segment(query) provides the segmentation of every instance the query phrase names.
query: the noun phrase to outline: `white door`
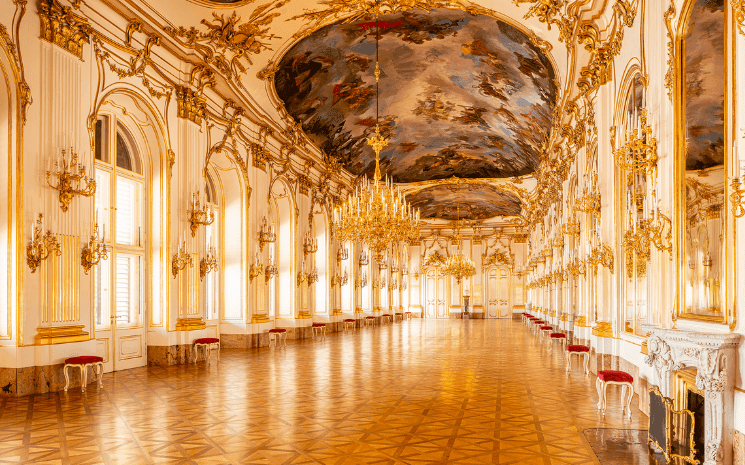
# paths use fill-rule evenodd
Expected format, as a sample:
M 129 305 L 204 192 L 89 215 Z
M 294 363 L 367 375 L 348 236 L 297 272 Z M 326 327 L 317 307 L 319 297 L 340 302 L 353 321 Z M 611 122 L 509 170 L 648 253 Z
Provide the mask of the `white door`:
M 498 286 L 499 312 L 499 318 L 511 318 L 510 294 L 510 274 L 508 268 L 499 268 Z
M 487 318 L 497 318 L 499 315 L 499 302 L 497 288 L 498 290 L 498 276 L 497 269 L 493 268 L 487 272 Z
M 433 318 L 436 316 L 437 308 L 437 271 L 434 269 L 430 269 L 425 272 L 425 317 L 429 318 Z
M 449 307 L 447 297 L 447 279 L 438 268 L 437 273 L 437 318 L 449 318 Z

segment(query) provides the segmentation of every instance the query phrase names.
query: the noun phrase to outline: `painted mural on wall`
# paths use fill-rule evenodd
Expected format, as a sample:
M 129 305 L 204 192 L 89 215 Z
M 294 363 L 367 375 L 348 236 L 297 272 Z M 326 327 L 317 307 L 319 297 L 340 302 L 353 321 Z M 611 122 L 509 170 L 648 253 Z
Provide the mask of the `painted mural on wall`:
M 456 176 L 464 178 L 507 177 L 532 173 L 538 167 L 541 142 L 547 137 L 557 93 L 554 71 L 550 62 L 522 31 L 496 19 L 455 10 L 435 9 L 429 13 L 413 10 L 380 17 L 380 113 L 383 133 L 391 137 L 391 143 L 381 152 L 383 174 L 391 175 L 396 182 L 412 182 Z M 374 172 L 374 153 L 364 140 L 375 131 L 375 21 L 371 18 L 349 24 L 337 24 L 324 27 L 297 43 L 282 59 L 275 77 L 276 89 L 290 115 L 300 122 L 306 134 L 323 150 L 342 159 L 347 169 L 356 175 Z
M 725 65 L 724 0 L 697 0 L 693 3 L 687 23 L 687 33 L 685 39 L 685 56 L 684 91 L 687 149 L 686 170 L 700 170 L 724 163 L 724 117 Z
M 412 206 L 420 209 L 421 217 L 427 219 L 436 219 L 455 220 L 459 219 L 481 220 L 499 216 L 518 216 L 521 211 L 521 204 L 519 198 L 514 195 L 487 184 L 471 184 L 461 185 L 459 192 L 456 185 L 445 184 L 430 187 L 406 196 L 406 200 L 411 202 Z M 460 216 L 458 216 L 458 205 L 460 205 Z

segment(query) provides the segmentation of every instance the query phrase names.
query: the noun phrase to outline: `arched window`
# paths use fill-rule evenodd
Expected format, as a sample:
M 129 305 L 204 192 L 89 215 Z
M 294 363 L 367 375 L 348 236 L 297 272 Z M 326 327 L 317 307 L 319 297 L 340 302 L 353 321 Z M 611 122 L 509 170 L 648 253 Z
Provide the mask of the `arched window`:
M 144 237 L 145 206 L 144 197 L 144 179 L 141 160 L 129 131 L 111 115 L 103 115 L 98 118 L 95 129 L 95 175 L 97 186 L 95 197 L 95 212 L 102 235 L 105 231 L 105 239 L 110 251 L 108 260 L 103 260 L 95 267 L 95 320 L 97 329 L 107 327 L 115 320 L 118 327 L 136 327 L 143 323 L 145 250 Z

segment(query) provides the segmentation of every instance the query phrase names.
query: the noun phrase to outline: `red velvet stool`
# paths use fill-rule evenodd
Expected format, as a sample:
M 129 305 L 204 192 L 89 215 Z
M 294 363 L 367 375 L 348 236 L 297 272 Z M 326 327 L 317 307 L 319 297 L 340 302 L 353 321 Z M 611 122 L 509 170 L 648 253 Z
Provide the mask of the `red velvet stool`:
M 220 359 L 220 340 L 217 338 L 199 338 L 194 341 L 194 362 L 196 365 L 199 353 L 199 348 L 201 347 L 205 353 L 205 358 L 209 364 L 210 363 L 211 355 L 211 350 L 215 345 L 217 349 L 217 356 L 218 362 Z
M 286 343 L 287 336 L 286 329 L 282 328 L 274 328 L 269 330 L 269 334 L 270 346 L 273 340 L 276 347 L 278 339 L 280 343 L 284 342 L 285 347 Z
M 87 384 L 87 368 L 91 367 L 95 369 L 97 375 L 100 388 L 103 388 L 101 377 L 103 370 L 103 358 L 98 356 L 79 356 L 66 359 L 63 369 L 66 380 L 64 391 L 67 391 L 70 383 L 68 372 L 68 368 L 79 368 L 81 375 L 81 386 L 82 392 L 85 392 Z
M 613 384 L 622 386 L 621 400 L 623 413 L 624 409 L 628 410 L 628 416 L 631 417 L 630 405 L 634 394 L 633 381 L 633 377 L 628 373 L 622 371 L 610 370 L 603 370 L 597 372 L 596 386 L 599 397 L 598 408 L 605 414 L 607 399 L 606 394 L 607 386 Z M 628 397 L 626 394 L 628 388 Z
M 311 329 L 312 327 L 312 332 L 314 337 L 318 335 L 323 336 L 321 337 L 325 338 L 326 332 L 326 324 L 322 323 L 313 323 Z
M 567 338 L 565 333 L 557 332 L 553 332 L 549 334 L 550 338 L 550 346 L 549 350 L 552 351 L 553 343 L 558 340 L 562 345 L 562 350 L 566 344 Z
M 554 330 L 552 326 L 543 324 L 539 327 L 540 331 L 540 337 L 541 341 L 543 341 L 545 336 L 546 336 L 550 334 L 555 331 Z
M 532 324 L 532 328 L 534 335 L 536 332 L 536 330 L 540 330 L 540 327 L 546 325 L 546 322 L 542 320 L 533 320 Z
M 383 314 L 382 317 L 381 321 L 384 322 L 392 322 L 392 318 L 393 318 L 391 314 Z
M 411 319 L 413 316 L 412 312 L 408 311 L 404 313 L 404 317 L 408 320 L 412 320 Z
M 375 317 L 373 316 L 367 316 L 365 319 L 366 325 L 374 325 L 375 323 Z
M 394 314 L 394 320 L 403 321 L 403 313 L 399 312 Z
M 569 371 L 571 366 L 571 358 L 573 355 L 583 357 L 584 359 L 584 368 L 585 374 L 589 374 L 589 356 L 590 348 L 586 346 L 582 345 L 567 345 L 565 349 L 566 349 L 567 364 L 566 370 Z
M 351 327 L 351 329 L 355 329 L 356 325 L 356 320 L 354 319 L 345 319 L 343 323 L 343 330 L 345 331 Z

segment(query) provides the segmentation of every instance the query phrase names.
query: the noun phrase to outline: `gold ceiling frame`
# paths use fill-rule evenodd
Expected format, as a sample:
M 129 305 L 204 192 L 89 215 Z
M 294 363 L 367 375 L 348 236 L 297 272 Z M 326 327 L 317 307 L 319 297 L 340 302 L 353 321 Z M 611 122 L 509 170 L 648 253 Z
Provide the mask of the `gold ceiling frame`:
M 266 82 L 266 90 L 268 98 L 279 114 L 281 118 L 291 124 L 296 124 L 279 97 L 275 86 L 274 75 L 279 69 L 277 65 L 291 49 L 301 41 L 315 32 L 327 26 L 352 22 L 364 16 L 364 9 L 359 7 L 368 4 L 363 0 L 354 0 L 350 2 L 342 0 L 330 0 L 331 7 L 321 11 L 311 11 L 288 19 L 287 21 L 298 19 L 310 19 L 311 23 L 303 27 L 284 44 L 277 48 L 265 67 L 257 72 L 256 77 Z M 464 0 L 449 1 L 441 0 L 416 0 L 412 1 L 396 0 L 381 0 L 381 13 L 386 14 L 415 9 L 421 9 L 428 11 L 435 8 L 450 9 L 464 12 L 475 15 L 483 15 L 503 22 L 526 34 L 534 46 L 544 54 L 551 64 L 559 82 L 561 84 L 560 70 L 553 54 L 550 42 L 540 37 L 532 30 L 527 28 L 526 25 L 493 10 L 481 7 Z M 557 107 L 563 106 L 564 92 L 560 84 L 556 86 L 560 93 L 557 99 Z M 549 141 L 554 131 L 553 127 L 549 131 Z M 520 177 L 520 179 L 530 179 L 534 176 Z M 301 129 L 306 140 L 311 141 Z M 396 184 L 404 189 L 405 184 Z M 320 149 L 311 143 L 320 153 Z M 481 178 L 489 180 L 498 178 Z M 206 0 L 191 0 L 195 1 L 208 1 Z
M 678 319 L 702 321 L 728 325 L 731 332 L 735 329 L 737 321 L 737 266 L 737 248 L 734 243 L 736 228 L 735 219 L 731 217 L 731 206 L 730 185 L 728 181 L 730 166 L 730 159 L 733 149 L 733 128 L 736 128 L 736 112 L 733 105 L 733 97 L 736 93 L 736 80 L 732 79 L 730 71 L 736 69 L 735 54 L 737 31 L 741 12 L 733 2 L 732 8 L 724 7 L 724 33 L 722 39 L 724 43 L 724 167 L 724 201 L 721 213 L 724 217 L 723 242 L 725 252 L 722 259 L 720 292 L 722 316 L 711 316 L 686 313 L 685 280 L 685 270 L 687 265 L 685 244 L 686 240 L 686 140 L 684 127 L 685 119 L 684 81 L 685 77 L 685 45 L 688 19 L 692 13 L 692 8 L 695 0 L 687 0 L 681 9 L 673 37 L 673 58 L 671 62 L 675 67 L 675 80 L 673 104 L 675 121 L 674 170 L 674 236 L 673 251 L 675 258 L 675 284 L 676 294 L 673 323 Z M 730 85 L 735 87 L 730 91 Z
M 247 6 L 251 4 L 255 3 L 256 0 L 240 0 L 236 2 L 230 3 L 225 3 L 212 0 L 186 0 L 191 3 L 208 8 L 213 10 L 218 9 L 234 9 L 240 7 Z

